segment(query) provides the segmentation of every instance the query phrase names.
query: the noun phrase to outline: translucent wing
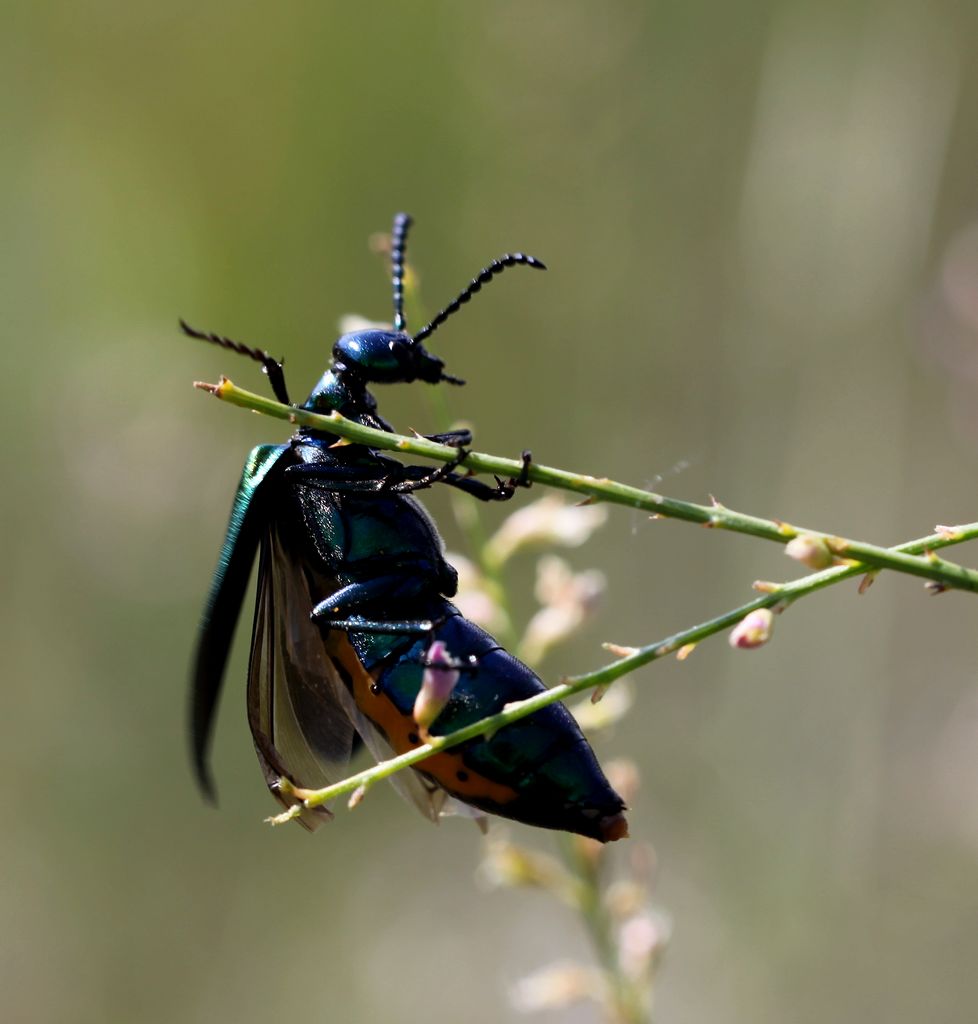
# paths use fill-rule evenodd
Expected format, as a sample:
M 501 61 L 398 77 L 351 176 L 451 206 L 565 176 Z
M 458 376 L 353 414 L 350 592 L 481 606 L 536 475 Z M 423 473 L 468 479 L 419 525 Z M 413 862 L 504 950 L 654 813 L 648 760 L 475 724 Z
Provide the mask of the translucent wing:
M 402 798 L 417 808 L 422 815 L 435 823 L 445 811 L 445 803 L 449 798 L 447 793 L 429 780 L 413 771 L 396 772 L 389 780 Z M 356 706 L 352 695 L 344 689 L 343 698 L 347 712 L 369 751 L 378 762 L 389 759 L 396 754 L 379 731 Z
M 474 818 L 482 828 L 485 817 L 483 812 L 451 796 L 428 776 L 424 775 L 422 771 L 403 771 L 391 776 L 390 781 L 401 797 L 417 808 L 423 816 L 436 823 L 441 816 L 458 815 Z M 347 687 L 340 690 L 340 699 L 349 718 L 354 724 L 366 747 L 378 762 L 394 757 L 395 752 L 383 734 L 358 707 L 353 695 Z M 350 677 L 355 673 L 367 673 L 345 635 L 332 634 L 327 644 L 330 654 L 336 661 L 338 674 Z M 368 675 L 364 682 L 369 686 L 374 679 Z
M 301 789 L 322 788 L 337 780 L 350 758 L 358 735 L 378 762 L 394 755 L 380 731 L 363 715 L 342 678 L 351 671 L 366 672 L 344 634 L 325 631 L 309 619 L 312 609 L 336 584 L 317 575 L 291 553 L 281 531 L 273 524 L 261 539 L 259 577 L 248 684 L 248 717 L 255 745 L 267 785 L 284 807 L 299 801 L 280 789 L 281 778 Z M 452 813 L 482 818 L 482 813 L 452 798 L 426 776 L 410 771 L 397 774 L 390 780 L 401 796 L 431 821 Z M 326 807 L 304 811 L 298 821 L 311 831 L 333 816 Z M 337 670 L 337 657 L 346 662 L 342 671 Z
M 406 801 L 416 807 L 422 815 L 435 823 L 442 817 L 457 815 L 474 819 L 482 831 L 486 831 L 486 816 L 484 812 L 450 795 L 436 783 L 419 772 L 408 770 L 391 775 L 390 781 L 400 796 Z M 395 753 L 377 728 L 354 706 L 356 726 L 368 749 L 378 762 L 393 757 Z
M 312 595 L 309 580 L 300 563 L 290 556 L 274 523 L 262 538 L 259 568 L 259 580 L 248 682 L 248 720 L 268 786 L 285 807 L 295 802 L 278 790 L 280 777 L 301 788 L 322 788 L 339 777 L 336 769 L 350 760 L 356 732 L 343 699 L 345 689 L 325 648 L 325 633 L 309 619 L 316 600 Z M 332 816 L 325 807 L 305 812 L 299 821 L 311 830 Z

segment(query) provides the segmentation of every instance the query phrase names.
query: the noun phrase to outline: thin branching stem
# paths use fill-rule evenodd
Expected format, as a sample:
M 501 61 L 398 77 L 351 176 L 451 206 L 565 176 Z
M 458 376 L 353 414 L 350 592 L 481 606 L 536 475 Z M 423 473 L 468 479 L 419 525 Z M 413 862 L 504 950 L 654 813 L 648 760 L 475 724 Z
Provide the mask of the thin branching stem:
M 501 711 L 446 735 L 434 737 L 431 741 L 396 757 L 383 761 L 340 782 L 320 790 L 303 792 L 304 802 L 269 820 L 273 823 L 280 824 L 299 816 L 304 808 L 315 807 L 362 787 L 367 787 L 423 760 L 432 754 L 476 738 L 493 734 L 501 728 L 551 704 L 592 688 L 606 686 L 635 669 L 734 626 L 749 613 L 761 608 L 783 609 L 800 598 L 864 572 L 864 565 L 834 567 L 773 588 L 755 599 L 712 619 L 640 648 L 600 669 L 570 678 L 528 699 L 509 704 Z M 978 523 L 971 523 L 905 543 L 891 551 L 911 555 L 978 538 Z
M 560 471 L 534 463 L 530 471 L 531 480 L 613 503 L 646 509 L 656 514 L 748 534 L 783 543 L 802 533 L 823 539 L 836 556 L 850 561 L 781 585 L 766 584 L 762 595 L 721 615 L 642 647 L 628 649 L 628 653 L 600 669 L 568 679 L 530 698 L 506 705 L 502 711 L 379 763 L 327 788 L 296 791 L 303 801 L 269 821 L 278 824 L 289 821 L 308 809 L 370 786 L 420 762 L 435 753 L 492 734 L 507 725 L 549 705 L 589 689 L 606 686 L 636 669 L 738 624 L 749 613 L 764 608 L 781 611 L 800 598 L 857 575 L 884 568 L 933 580 L 942 589 L 978 590 L 978 573 L 936 557 L 935 550 L 978 537 L 978 523 L 939 528 L 936 533 L 888 549 L 735 512 L 718 504 L 703 506 L 672 499 L 607 480 Z M 238 388 L 225 378 L 217 385 L 196 385 L 230 403 L 377 448 L 446 462 L 456 457 L 456 449 L 420 438 L 411 438 L 365 427 L 336 414 L 320 415 L 293 408 Z M 464 464 L 473 471 L 517 476 L 522 462 L 472 452 Z
M 608 986 L 607 998 L 610 1024 L 644 1024 L 647 1020 L 642 995 L 623 972 L 613 918 L 605 903 L 601 869 L 607 865 L 600 856 L 589 855 L 588 846 L 591 841 L 581 842 L 578 836 L 561 835 L 563 858 L 577 883 L 576 906 Z
M 911 554 L 901 547 L 888 548 L 734 511 L 716 502 L 707 506 L 668 497 L 603 478 L 574 473 L 533 463 L 528 474 L 533 482 L 577 493 L 589 498 L 649 511 L 653 514 L 754 536 L 783 544 L 802 534 L 822 540 L 835 557 L 858 563 L 857 573 L 871 569 L 888 569 L 932 580 L 944 588 L 978 592 L 978 572 L 934 556 L 935 543 Z M 458 454 L 456 449 L 418 437 L 412 438 L 363 426 L 336 413 L 321 415 L 284 405 L 237 387 L 224 377 L 218 385 L 201 384 L 197 386 L 230 403 L 369 446 L 444 462 L 452 461 Z M 523 462 L 471 451 L 465 462 L 465 468 L 475 473 L 490 473 L 505 477 L 518 477 Z

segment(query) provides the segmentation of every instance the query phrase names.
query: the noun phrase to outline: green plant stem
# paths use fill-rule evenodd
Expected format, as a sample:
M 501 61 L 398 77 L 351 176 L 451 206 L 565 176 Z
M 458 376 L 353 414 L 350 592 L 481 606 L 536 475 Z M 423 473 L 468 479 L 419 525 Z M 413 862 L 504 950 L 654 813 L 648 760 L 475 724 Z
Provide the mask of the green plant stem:
M 887 548 L 734 511 L 716 502 L 708 506 L 678 500 L 606 479 L 577 474 L 533 463 L 528 474 L 532 481 L 620 505 L 647 510 L 653 514 L 784 543 L 802 534 L 821 539 L 836 557 L 861 563 L 855 571 L 864 573 L 868 568 L 887 569 L 933 580 L 944 588 L 978 592 L 978 572 L 939 559 L 931 553 L 940 545 L 932 544 L 912 554 L 902 547 Z M 233 404 L 372 447 L 447 462 L 457 457 L 457 449 L 420 438 L 411 438 L 363 426 L 336 414 L 322 415 L 295 408 L 238 388 L 224 377 L 218 385 L 197 383 L 197 387 Z M 471 451 L 464 463 L 466 470 L 508 477 L 516 477 L 522 468 L 522 462 Z
M 387 760 L 321 790 L 299 792 L 304 802 L 269 820 L 276 825 L 299 816 L 303 809 L 318 806 L 361 787 L 365 788 L 406 768 L 417 764 L 432 754 L 484 736 L 490 736 L 503 727 L 555 702 L 563 700 L 585 690 L 607 685 L 636 669 L 733 626 L 751 612 L 761 608 L 775 608 L 780 611 L 802 597 L 865 572 L 864 565 L 847 565 L 830 568 L 781 585 L 774 586 L 757 598 L 712 619 L 645 646 L 631 649 L 628 654 L 600 669 L 570 678 L 528 699 L 506 705 L 502 711 Z M 898 554 L 912 555 L 958 543 L 978 537 L 978 523 L 973 523 L 904 543 L 890 550 Z
M 822 539 L 836 556 L 854 561 L 780 585 L 770 585 L 761 596 L 710 620 L 643 647 L 633 648 L 623 657 L 598 670 L 570 678 L 534 697 L 507 705 L 502 711 L 374 766 L 322 790 L 298 792 L 302 802 L 270 820 L 278 824 L 337 797 L 371 785 L 421 761 L 437 752 L 489 734 L 550 704 L 588 689 L 607 685 L 635 669 L 735 625 L 748 613 L 761 608 L 783 609 L 801 597 L 861 573 L 884 568 L 923 577 L 949 589 L 978 590 L 978 573 L 939 559 L 933 552 L 946 546 L 978 537 L 978 523 L 940 529 L 938 533 L 888 549 L 739 513 L 719 505 L 703 506 L 672 499 L 607 480 L 560 471 L 534 463 L 529 470 L 533 481 L 669 517 L 743 533 L 783 543 L 803 533 Z M 368 446 L 447 462 L 457 457 L 456 449 L 420 438 L 410 438 L 365 427 L 336 414 L 320 415 L 285 405 L 240 389 L 224 378 L 218 385 L 196 385 L 225 401 Z M 517 476 L 522 463 L 472 452 L 465 461 L 465 468 L 505 476 Z

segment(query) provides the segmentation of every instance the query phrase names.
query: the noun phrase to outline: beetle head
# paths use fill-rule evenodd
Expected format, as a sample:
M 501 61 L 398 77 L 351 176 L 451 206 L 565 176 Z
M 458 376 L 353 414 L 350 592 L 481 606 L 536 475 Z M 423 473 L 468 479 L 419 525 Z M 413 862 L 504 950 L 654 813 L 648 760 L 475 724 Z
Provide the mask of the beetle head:
M 369 383 L 407 383 L 417 380 L 433 383 L 444 381 L 461 384 L 457 379 L 445 374 L 443 361 L 431 355 L 420 341 L 416 341 L 404 331 L 375 329 L 347 333 L 340 337 L 333 347 L 333 357 L 338 368 Z
M 427 352 L 422 342 L 495 276 L 511 266 L 524 265 L 539 269 L 546 269 L 540 261 L 523 253 L 508 253 L 493 261 L 479 272 L 455 299 L 414 335 L 407 333 L 404 309 L 405 249 L 411 218 L 402 213 L 395 216 L 391 239 L 391 260 L 394 315 L 392 329 L 368 329 L 345 334 L 333 346 L 333 367 L 340 379 L 345 378 L 347 387 L 373 383 L 407 383 L 417 380 L 433 383 L 444 382 L 462 385 L 462 380 L 445 373 L 443 361 Z

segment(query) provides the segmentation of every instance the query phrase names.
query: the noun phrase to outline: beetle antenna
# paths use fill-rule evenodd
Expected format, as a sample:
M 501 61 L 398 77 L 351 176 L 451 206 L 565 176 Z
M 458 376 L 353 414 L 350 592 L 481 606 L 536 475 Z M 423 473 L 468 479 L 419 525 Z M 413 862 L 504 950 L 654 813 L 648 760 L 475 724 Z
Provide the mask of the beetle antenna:
M 393 327 L 395 331 L 403 331 L 406 325 L 403 309 L 404 297 L 403 285 L 404 281 L 404 255 L 406 247 L 407 235 L 412 222 L 412 217 L 405 213 L 397 213 L 394 219 L 391 239 L 392 247 L 391 253 L 394 314 Z
M 413 342 L 418 343 L 431 334 L 475 294 L 496 275 L 511 266 L 522 265 L 545 270 L 546 264 L 532 256 L 521 253 L 507 253 L 492 262 L 481 271 L 459 295 L 424 327 L 413 336 Z
M 189 337 L 210 342 L 221 347 L 250 358 L 262 364 L 276 398 L 283 404 L 291 404 L 285 382 L 282 362 L 276 360 L 265 351 L 256 347 L 251 347 L 218 334 L 197 331 L 181 318 L 179 324 L 182 331 Z

